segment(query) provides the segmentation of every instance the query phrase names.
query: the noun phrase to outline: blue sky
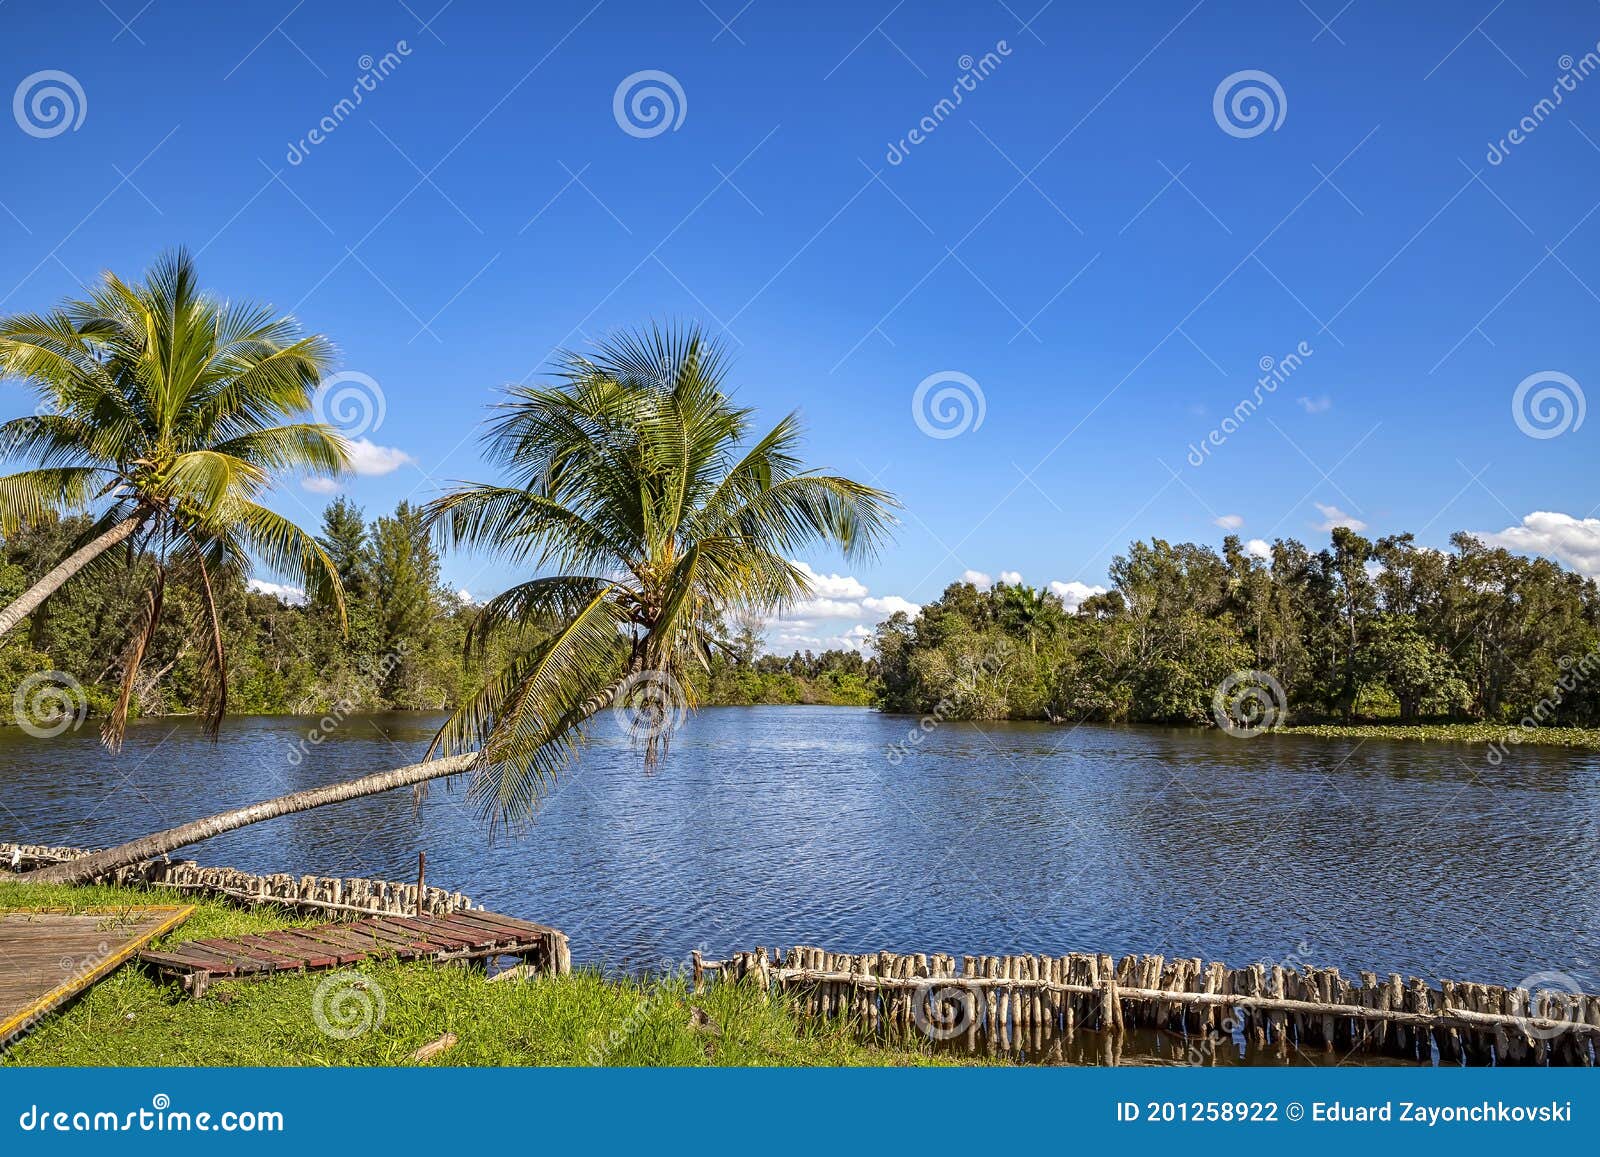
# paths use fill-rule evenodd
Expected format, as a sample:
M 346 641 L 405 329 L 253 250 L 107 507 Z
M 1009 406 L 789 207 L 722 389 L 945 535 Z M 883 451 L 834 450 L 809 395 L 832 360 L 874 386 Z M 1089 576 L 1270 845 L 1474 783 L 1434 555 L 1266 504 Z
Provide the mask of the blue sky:
M 218 293 L 269 300 L 337 341 L 356 392 L 382 395 L 382 425 L 362 424 L 364 474 L 345 488 L 371 515 L 485 472 L 470 436 L 499 385 L 538 377 L 551 352 L 648 319 L 699 319 L 734 347 L 737 395 L 768 420 L 801 408 L 813 460 L 884 484 L 907 505 L 897 546 L 870 565 L 813 554 L 822 601 L 772 633 L 783 649 L 860 636 L 893 607 L 924 602 L 965 571 L 1093 587 L 1132 537 L 1324 541 L 1333 521 L 1439 544 L 1463 528 L 1600 573 L 1592 462 L 1600 418 L 1577 422 L 1600 374 L 1600 54 L 1600 5 L 1590 2 L 1379 4 L 1375 0 L 1091 5 L 1036 1 L 782 5 L 773 0 L 529 5 L 430 0 L 219 6 L 169 0 L 11 1 L 0 8 L 0 69 L 14 117 L 0 120 L 0 311 L 43 309 L 107 267 L 134 276 L 165 246 L 189 245 Z M 448 580 L 481 598 L 509 581 L 503 567 L 463 555 L 446 561 Z M 667 93 L 671 125 L 628 112 L 639 85 Z M 274 504 L 312 523 L 326 496 L 290 485 Z M 1256 401 L 1262 361 L 1300 360 L 1229 428 L 1241 399 Z M 918 422 L 912 400 L 967 402 Z M 16 389 L 0 394 L 0 415 L 28 409 Z

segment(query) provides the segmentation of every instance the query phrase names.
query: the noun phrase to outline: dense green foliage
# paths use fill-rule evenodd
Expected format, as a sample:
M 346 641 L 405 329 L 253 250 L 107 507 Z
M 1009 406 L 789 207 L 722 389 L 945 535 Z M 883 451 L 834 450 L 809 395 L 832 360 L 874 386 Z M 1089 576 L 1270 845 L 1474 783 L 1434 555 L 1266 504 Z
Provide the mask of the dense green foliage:
M 1316 552 L 1293 540 L 1278 540 L 1269 559 L 1252 558 L 1231 535 L 1220 552 L 1195 544 L 1136 543 L 1109 568 L 1113 587 L 1069 613 L 1056 596 L 1002 583 L 985 592 L 963 582 L 951 586 L 914 621 L 898 614 L 880 627 L 876 640 L 886 708 L 947 718 L 1133 721 L 1202 724 L 1211 720 L 1213 693 L 1234 671 L 1266 671 L 1283 687 L 1290 713 L 1298 719 L 1448 719 L 1577 727 L 1600 725 L 1600 596 L 1595 583 L 1544 559 L 1527 559 L 1458 533 L 1448 553 L 1417 546 L 1410 534 L 1371 541 L 1340 527 L 1327 548 Z
M 459 1042 L 429 1063 L 444 1065 L 915 1065 L 953 1063 L 917 1039 L 895 1049 L 864 1044 L 846 1023 L 802 1022 L 782 995 L 767 1001 L 750 986 L 714 985 L 694 995 L 676 967 L 641 978 L 607 977 L 587 969 L 565 977 L 490 983 L 482 972 L 466 968 L 373 963 L 358 969 L 372 1008 L 381 992 L 384 1013 L 370 1016 L 371 1029 L 341 1040 L 320 1032 L 313 1014 L 326 974 L 289 975 L 254 981 L 214 982 L 204 1000 L 182 1000 L 140 968 L 123 968 L 59 1014 L 51 1016 L 6 1052 L 0 1065 L 391 1065 L 412 1063 L 413 1052 L 448 1032 Z M 192 897 L 105 887 L 74 888 L 0 883 L 0 911 L 28 907 L 85 907 L 194 902 Z M 245 911 L 203 900 L 192 917 L 165 939 L 169 942 L 227 936 L 307 923 L 272 909 Z
M 325 594 L 299 606 L 248 588 L 242 573 L 225 571 L 212 582 L 228 664 L 228 705 L 237 713 L 316 713 L 394 708 L 442 708 L 456 701 L 473 675 L 462 668 L 462 638 L 474 612 L 441 585 L 437 555 L 414 509 L 403 503 L 392 515 L 367 522 L 356 508 L 341 499 L 327 507 L 320 537 L 345 586 L 349 632 L 346 636 L 337 602 Z M 90 713 L 106 712 L 115 699 L 128 642 L 140 625 L 134 610 L 157 563 L 148 550 L 117 548 L 97 580 L 68 583 L 32 615 L 25 628 L 0 641 L 0 697 L 11 698 L 19 682 L 33 671 L 61 671 L 81 684 Z M 204 655 L 181 625 L 185 608 L 198 607 L 200 597 L 189 575 L 176 571 L 166 579 L 164 619 L 147 648 L 133 692 L 133 714 L 191 713 L 204 701 Z M 45 517 L 0 542 L 0 602 L 4 602 L 59 560 L 88 520 Z
M 122 541 L 133 543 L 141 582 L 131 588 L 121 571 L 119 617 L 137 625 L 107 668 L 119 673 L 120 691 L 102 735 L 116 748 L 156 637 L 181 629 L 190 645 L 190 697 L 214 733 L 228 707 L 228 656 L 215 592 L 219 582 L 239 587 L 256 559 L 304 586 L 320 588 L 336 609 L 342 596 L 326 555 L 309 534 L 259 501 L 284 475 L 336 476 L 349 466 L 347 442 L 330 426 L 298 420 L 311 408 L 312 392 L 331 364 L 332 345 L 320 335 L 303 335 L 293 318 L 275 316 L 270 307 L 221 299 L 202 290 L 192 257 L 180 250 L 161 257 L 141 284 L 129 284 L 108 271 L 92 291 L 47 313 L 0 318 L 0 377 L 14 380 L 37 399 L 35 412 L 0 425 L 0 457 L 18 456 L 33 467 L 0 476 L 0 532 L 13 536 L 52 515 L 95 514 L 95 521 L 48 560 L 64 568 L 0 612 L 0 634 L 7 634 L 62 581 L 77 574 L 81 585 L 114 565 L 106 553 Z M 165 597 L 169 578 L 184 588 L 171 606 Z
M 477 611 L 441 584 L 438 553 L 415 508 L 403 502 L 391 515 L 369 521 L 353 503 L 339 497 L 325 508 L 318 538 L 343 583 L 348 636 L 342 628 L 338 605 L 326 594 L 297 605 L 248 588 L 239 574 L 220 575 L 212 581 L 229 662 L 229 710 L 243 714 L 309 714 L 396 709 L 452 709 L 494 668 L 500 646 L 466 656 L 463 643 Z M 0 702 L 10 701 L 21 681 L 38 672 L 61 671 L 79 683 L 89 715 L 107 715 L 117 699 L 121 658 L 138 625 L 135 610 L 156 563 L 147 553 L 119 548 L 93 581 L 68 583 L 32 615 L 26 626 L 0 641 Z M 710 705 L 785 704 L 869 705 L 876 701 L 875 662 L 851 650 L 781 657 L 761 654 L 760 633 L 747 628 L 712 649 L 707 668 L 689 671 L 697 702 Z M 194 712 L 204 697 L 202 657 L 181 625 L 185 611 L 199 609 L 199 595 L 181 573 L 166 580 L 164 623 L 147 649 L 131 703 L 133 716 Z M 63 556 L 88 519 L 46 517 L 0 541 L 0 603 L 7 602 Z

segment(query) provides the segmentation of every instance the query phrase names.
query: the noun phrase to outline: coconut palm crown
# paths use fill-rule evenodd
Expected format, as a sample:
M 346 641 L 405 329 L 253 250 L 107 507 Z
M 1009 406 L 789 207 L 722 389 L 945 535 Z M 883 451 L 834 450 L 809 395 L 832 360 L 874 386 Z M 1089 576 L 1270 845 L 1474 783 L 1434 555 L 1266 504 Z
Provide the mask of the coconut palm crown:
M 443 544 L 474 547 L 545 573 L 514 585 L 481 607 L 468 646 L 511 631 L 510 660 L 456 711 L 435 740 L 434 751 L 480 753 L 469 791 L 490 823 L 526 821 L 553 775 L 577 753 L 588 720 L 615 705 L 651 765 L 665 754 L 673 722 L 694 704 L 690 669 L 707 664 L 711 648 L 721 646 L 721 622 L 742 614 L 777 614 L 811 594 L 808 576 L 792 557 L 816 544 L 837 546 L 847 558 L 872 554 L 887 540 L 897 502 L 885 491 L 833 474 L 806 469 L 798 456 L 801 426 L 794 412 L 752 441 L 752 411 L 735 405 L 724 390 L 726 351 L 698 328 L 653 328 L 604 339 L 592 352 L 560 355 L 551 386 L 511 386 L 486 425 L 483 449 L 505 476 L 500 483 L 465 484 L 431 503 L 428 513 Z
M 214 731 L 226 706 L 226 669 L 211 580 L 227 570 L 248 575 L 253 557 L 292 582 L 331 593 L 343 609 L 336 571 L 314 538 L 258 501 L 282 474 L 336 475 L 348 466 L 348 446 L 335 430 L 319 423 L 292 420 L 309 409 L 313 390 L 332 364 L 332 345 L 262 305 L 220 301 L 201 292 L 192 258 L 180 249 L 159 259 L 142 284 L 130 285 L 108 271 L 88 295 L 49 312 L 0 318 L 0 376 L 18 381 L 38 397 L 36 413 L 0 424 L 0 448 L 33 462 L 33 468 L 0 476 L 0 532 L 8 535 L 47 514 L 91 513 L 95 518 L 78 549 L 0 614 L 0 634 L 10 630 L 64 582 L 92 564 L 107 565 L 110 548 L 124 541 L 153 553 L 159 562 L 123 660 L 122 700 L 105 728 L 108 744 L 119 744 L 140 662 L 159 620 L 167 570 L 181 567 L 201 593 L 201 621 L 193 624 L 205 659 L 205 714 Z

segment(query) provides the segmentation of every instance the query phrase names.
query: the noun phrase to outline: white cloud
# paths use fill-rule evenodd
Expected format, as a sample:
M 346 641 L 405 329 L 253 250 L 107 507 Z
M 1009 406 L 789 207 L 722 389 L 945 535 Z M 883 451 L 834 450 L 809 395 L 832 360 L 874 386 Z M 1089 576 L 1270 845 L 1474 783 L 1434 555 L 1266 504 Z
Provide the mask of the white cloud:
M 303 488 L 311 492 L 325 495 L 334 494 L 339 488 L 339 484 L 335 479 L 314 476 L 301 479 Z
M 881 597 L 867 597 L 862 600 L 862 608 L 885 619 L 901 611 L 912 618 L 921 611 L 920 605 L 896 595 Z
M 1359 532 L 1367 528 L 1367 524 L 1363 521 L 1340 510 L 1337 506 L 1318 503 L 1314 503 L 1319 512 L 1324 516 L 1324 522 L 1317 528 L 1324 531 L 1330 531 L 1337 527 L 1345 527 L 1351 530 Z
M 307 602 L 306 592 L 301 588 L 258 579 L 251 579 L 246 583 L 249 590 L 273 596 L 291 605 L 303 605 Z
M 1001 571 L 999 578 L 1000 582 L 1010 585 L 1021 585 L 1023 581 L 1022 575 L 1016 571 Z
M 961 574 L 961 581 L 970 583 L 980 589 L 986 589 L 993 585 L 992 576 L 980 571 L 968 569 Z
M 389 474 L 403 465 L 414 464 L 414 459 L 407 453 L 396 448 L 379 446 L 364 437 L 348 442 L 352 472 L 362 476 L 379 476 Z
M 827 636 L 792 632 L 780 632 L 769 639 L 769 645 L 776 653 L 788 653 L 798 650 L 862 649 L 870 643 L 874 631 L 865 626 L 858 624 L 841 633 Z
M 806 563 L 798 560 L 791 560 L 796 567 L 806 574 L 810 581 L 814 596 L 820 598 L 857 599 L 867 596 L 868 588 L 855 577 L 835 574 L 822 575 Z
M 767 623 L 768 647 L 777 653 L 788 653 L 798 649 L 859 648 L 870 642 L 874 626 L 896 613 L 903 612 L 913 617 L 920 612 L 920 606 L 898 595 L 873 596 L 867 585 L 853 576 L 819 573 L 804 561 L 790 560 L 810 579 L 814 595 L 788 609 L 786 614 Z
M 1225 514 L 1214 519 L 1214 524 L 1219 527 L 1229 530 L 1237 530 L 1244 524 L 1244 520 L 1242 516 L 1235 514 Z
M 454 592 L 454 596 L 463 606 L 472 606 L 477 605 L 477 601 L 466 588 L 461 588 Z
M 1501 532 L 1483 533 L 1475 535 L 1488 545 L 1519 552 L 1543 555 L 1564 563 L 1588 577 L 1600 579 L 1600 518 L 1578 518 L 1559 512 L 1536 511 L 1524 517 L 1521 525 L 1507 528 Z
M 1263 539 L 1255 538 L 1247 541 L 1244 548 L 1247 555 L 1270 561 L 1272 557 L 1272 549 L 1270 544 Z
M 1332 399 L 1326 395 L 1315 398 L 1300 395 L 1297 401 L 1307 414 L 1317 414 L 1327 412 L 1332 406 Z
M 1061 599 L 1069 611 L 1076 611 L 1083 601 L 1092 596 L 1106 593 L 1107 587 L 1087 584 L 1075 580 L 1067 582 L 1053 581 L 1049 583 L 1049 589 Z

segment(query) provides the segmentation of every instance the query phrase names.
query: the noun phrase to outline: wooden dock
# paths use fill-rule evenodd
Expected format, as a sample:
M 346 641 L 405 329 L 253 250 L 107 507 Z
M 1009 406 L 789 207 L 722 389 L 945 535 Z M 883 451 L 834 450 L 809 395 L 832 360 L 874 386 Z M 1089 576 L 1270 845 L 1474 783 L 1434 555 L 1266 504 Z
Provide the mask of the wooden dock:
M 553 928 L 506 916 L 476 910 L 414 917 L 377 916 L 304 928 L 284 929 L 243 936 L 183 942 L 159 951 L 140 952 L 140 959 L 165 978 L 179 981 L 192 996 L 201 996 L 212 979 L 244 978 L 339 968 L 372 959 L 441 962 L 515 957 L 533 970 L 553 974 L 570 972 L 570 954 L 565 935 Z
M 1076 953 L 1060 956 L 955 957 L 947 954 L 839 953 L 799 946 L 774 959 L 763 947 L 714 962 L 693 954 L 694 984 L 715 977 L 793 993 L 801 1017 L 849 1021 L 874 1038 L 924 1038 L 973 1052 L 1047 1059 L 1078 1031 L 1118 1034 L 1133 1028 L 1170 1033 L 1204 1057 L 1241 1041 L 1282 1052 L 1383 1055 L 1423 1064 L 1594 1066 L 1600 1059 L 1600 996 L 1582 994 L 1568 978 L 1549 974 L 1535 990 L 1444 980 L 1435 983 L 1363 972 L 1358 981 L 1343 978 L 1337 969 L 1258 964 L 1238 969 L 1192 959 Z
M 38 1020 L 126 962 L 146 943 L 182 923 L 194 910 L 193 906 L 164 905 L 81 911 L 13 911 L 0 913 L 0 1048 L 4 1046 Z

